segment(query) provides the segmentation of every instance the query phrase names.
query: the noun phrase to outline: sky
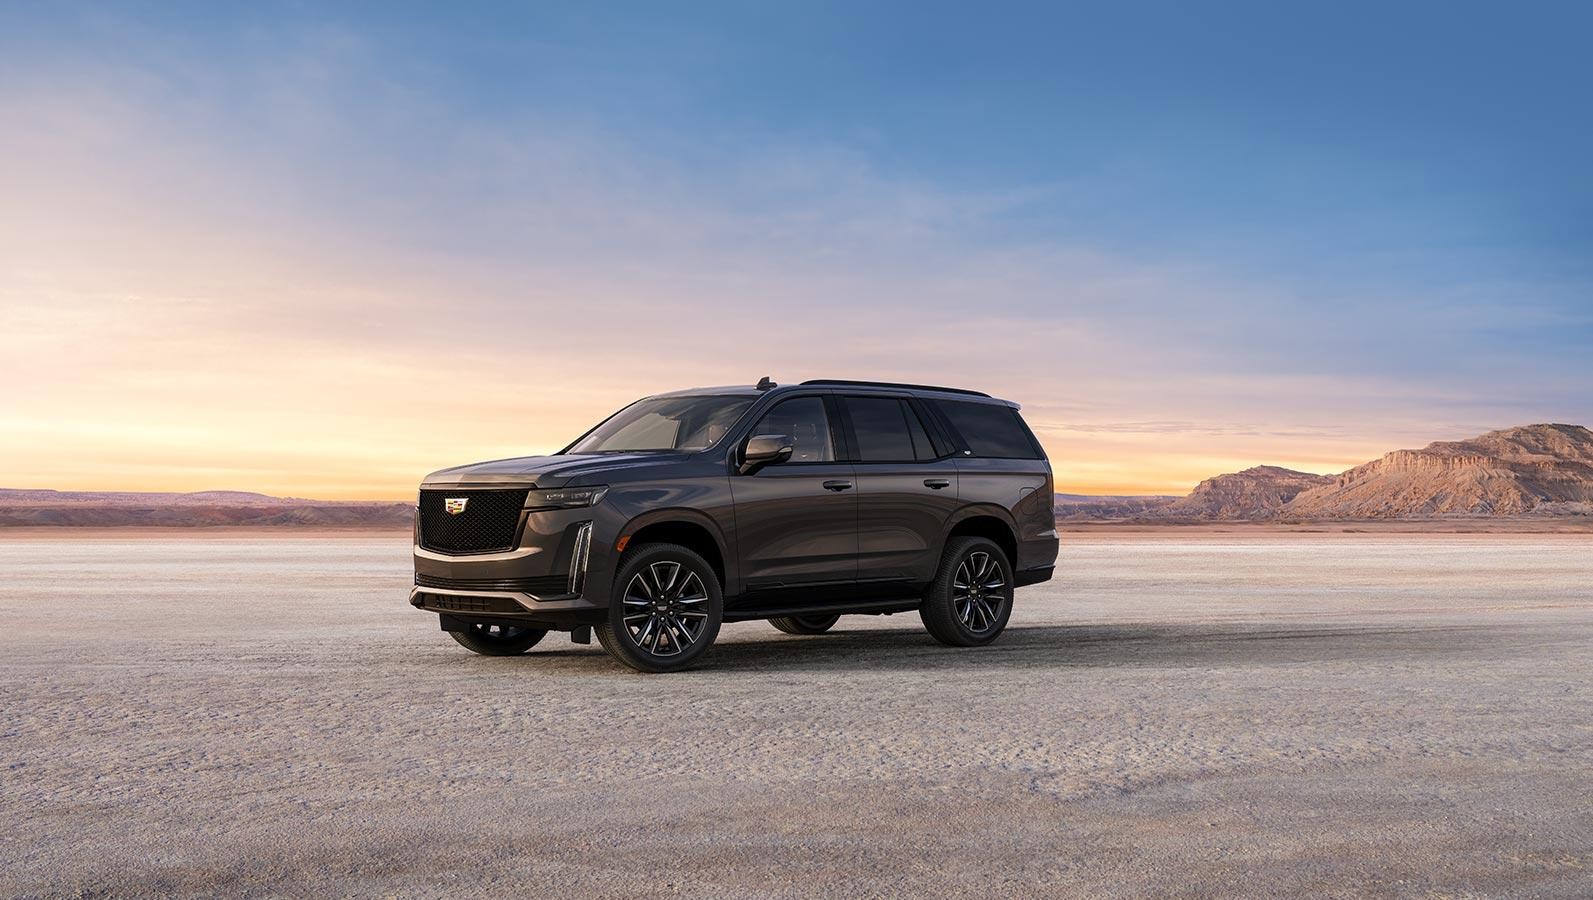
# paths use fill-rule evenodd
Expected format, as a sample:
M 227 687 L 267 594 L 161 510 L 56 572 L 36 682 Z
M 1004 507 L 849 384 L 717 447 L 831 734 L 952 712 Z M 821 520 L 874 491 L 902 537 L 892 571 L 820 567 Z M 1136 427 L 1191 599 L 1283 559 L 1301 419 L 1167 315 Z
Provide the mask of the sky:
M 1202 478 L 1263 463 L 1332 474 L 1391 450 L 1534 421 L 1593 424 L 1593 60 L 1593 7 L 1583 3 L 1064 3 L 32 4 L 0 2 L 0 487 L 129 490 L 235 489 L 324 498 L 404 498 L 427 471 L 472 460 L 551 452 L 633 398 L 682 387 L 835 377 L 958 385 L 1017 400 L 1051 456 L 1059 490 L 1078 493 L 1185 493 Z

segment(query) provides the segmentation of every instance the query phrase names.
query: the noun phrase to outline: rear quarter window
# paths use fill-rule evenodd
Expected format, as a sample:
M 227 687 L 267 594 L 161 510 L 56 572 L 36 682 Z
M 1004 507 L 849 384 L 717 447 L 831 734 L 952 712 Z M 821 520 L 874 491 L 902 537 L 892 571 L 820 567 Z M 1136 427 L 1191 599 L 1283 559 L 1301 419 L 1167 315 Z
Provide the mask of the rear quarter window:
M 996 458 L 1043 459 L 1040 449 L 1016 411 L 1007 405 L 941 400 L 936 400 L 936 406 L 966 442 L 975 456 Z

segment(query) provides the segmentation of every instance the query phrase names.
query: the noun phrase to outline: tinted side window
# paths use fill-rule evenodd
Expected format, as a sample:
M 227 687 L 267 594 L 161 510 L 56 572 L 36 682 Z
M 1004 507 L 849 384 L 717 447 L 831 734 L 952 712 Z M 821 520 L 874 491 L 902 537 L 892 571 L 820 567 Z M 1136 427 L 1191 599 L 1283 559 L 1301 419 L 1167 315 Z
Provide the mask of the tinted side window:
M 854 433 L 858 443 L 857 456 L 861 462 L 888 462 L 911 461 L 925 457 L 920 455 L 908 417 L 912 413 L 901 400 L 893 398 L 874 398 L 848 397 L 843 400 L 850 416 Z M 927 438 L 920 437 L 921 445 L 927 449 Z M 922 436 L 922 426 L 917 429 Z
M 820 397 L 802 397 L 780 402 L 768 411 L 752 430 L 751 435 L 779 434 L 791 436 L 794 440 L 794 451 L 789 462 L 826 462 L 835 460 L 834 448 L 828 419 L 823 401 Z
M 941 400 L 936 402 L 948 420 L 967 442 L 974 455 L 983 457 L 1037 459 L 1040 455 L 1015 410 L 1004 405 Z

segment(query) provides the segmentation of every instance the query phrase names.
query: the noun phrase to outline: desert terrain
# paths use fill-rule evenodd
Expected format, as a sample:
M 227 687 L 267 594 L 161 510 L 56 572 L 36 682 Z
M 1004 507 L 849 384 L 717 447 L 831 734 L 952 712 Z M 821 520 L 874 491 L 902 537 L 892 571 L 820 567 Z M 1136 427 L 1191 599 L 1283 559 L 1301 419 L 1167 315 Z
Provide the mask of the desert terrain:
M 761 622 L 728 625 L 704 668 L 675 676 L 638 676 L 555 634 L 524 658 L 474 658 L 405 603 L 409 549 L 404 533 L 209 530 L 186 534 L 56 530 L 0 533 L 3 789 L 0 795 L 0 894 L 452 895 L 467 892 L 620 896 L 1128 895 L 1448 895 L 1589 896 L 1593 887 L 1593 546 L 1586 535 L 1252 534 L 1164 529 L 1065 535 L 1058 580 L 1022 591 L 1009 633 L 991 647 L 957 651 L 933 644 L 913 616 L 853 617 L 825 637 L 785 637 Z
M 1290 526 L 1413 523 L 1418 530 L 1587 530 L 1593 522 L 1593 431 L 1578 425 L 1543 423 L 1496 430 L 1466 440 L 1434 442 L 1421 449 L 1397 450 L 1331 477 L 1265 464 L 1204 479 L 1186 496 L 1103 496 L 1058 494 L 1055 506 L 1057 521 L 1069 524 L 1132 524 L 1197 525 L 1211 523 L 1261 523 Z

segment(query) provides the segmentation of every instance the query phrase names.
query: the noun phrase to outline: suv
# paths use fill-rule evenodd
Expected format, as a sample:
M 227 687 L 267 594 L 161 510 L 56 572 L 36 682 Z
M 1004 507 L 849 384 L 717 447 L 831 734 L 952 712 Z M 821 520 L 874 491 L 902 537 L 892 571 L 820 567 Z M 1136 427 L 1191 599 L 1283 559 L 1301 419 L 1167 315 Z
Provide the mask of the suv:
M 996 639 L 1010 617 L 1014 588 L 1050 579 L 1057 556 L 1052 471 L 1041 447 L 1012 404 L 972 390 L 826 379 L 781 387 L 765 378 L 754 387 L 703 388 L 650 396 L 621 409 L 556 454 L 480 463 L 432 472 L 420 486 L 415 525 L 413 606 L 440 615 L 441 628 L 470 650 L 485 655 L 522 654 L 552 631 L 568 631 L 576 642 L 588 643 L 593 630 L 612 657 L 642 672 L 664 672 L 688 667 L 712 644 L 723 622 L 764 619 L 787 634 L 812 635 L 829 630 L 842 614 L 888 614 L 917 610 L 930 634 L 946 645 L 974 647 Z

